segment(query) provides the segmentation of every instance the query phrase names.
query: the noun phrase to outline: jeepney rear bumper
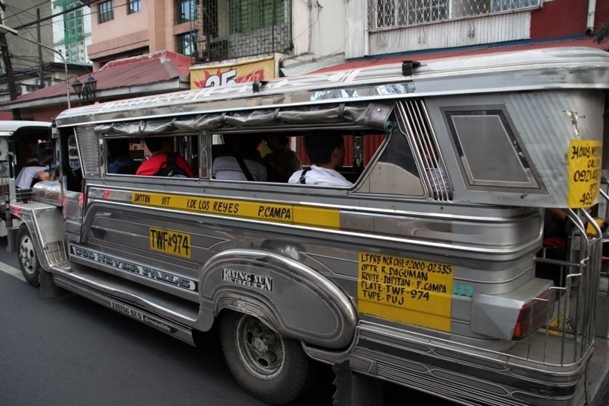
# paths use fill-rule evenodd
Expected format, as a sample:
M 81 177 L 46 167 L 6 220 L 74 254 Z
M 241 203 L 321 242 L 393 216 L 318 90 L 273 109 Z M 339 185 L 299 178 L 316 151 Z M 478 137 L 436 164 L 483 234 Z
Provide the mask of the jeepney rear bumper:
M 398 340 L 395 330 L 382 331 L 374 326 L 364 323 L 358 327 L 358 339 L 353 347 L 341 354 L 333 354 L 316 348 L 304 347 L 308 354 L 319 361 L 337 363 L 348 361 L 351 371 L 421 391 L 462 404 L 481 405 L 519 405 L 542 404 L 563 405 L 606 405 L 609 387 L 609 340 L 600 338 L 578 363 L 558 365 L 536 364 L 506 352 L 495 352 L 481 351 L 473 347 L 460 345 L 429 337 L 405 333 Z

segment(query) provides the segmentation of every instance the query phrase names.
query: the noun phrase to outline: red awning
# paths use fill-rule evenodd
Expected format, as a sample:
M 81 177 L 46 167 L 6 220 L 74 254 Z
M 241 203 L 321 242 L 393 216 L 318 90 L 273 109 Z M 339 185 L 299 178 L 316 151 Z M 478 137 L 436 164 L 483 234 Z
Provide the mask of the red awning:
M 90 74 L 97 82 L 97 93 L 107 90 L 148 85 L 169 81 L 188 76 L 192 58 L 169 51 L 161 51 L 156 53 L 113 61 L 107 64 L 99 70 Z M 5 106 L 59 97 L 66 97 L 67 92 L 65 82 L 51 86 L 20 96 L 15 100 L 1 103 Z M 89 74 L 77 77 L 80 82 L 84 84 Z M 75 80 L 73 78 L 69 80 L 69 85 Z M 69 91 L 73 93 L 71 85 Z M 181 89 L 176 87 L 176 91 Z

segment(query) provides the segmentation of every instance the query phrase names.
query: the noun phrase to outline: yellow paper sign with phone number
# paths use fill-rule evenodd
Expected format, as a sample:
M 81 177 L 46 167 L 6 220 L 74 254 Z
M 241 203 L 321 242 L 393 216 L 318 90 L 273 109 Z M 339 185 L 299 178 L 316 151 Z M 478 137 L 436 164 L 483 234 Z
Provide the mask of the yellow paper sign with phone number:
M 567 156 L 569 176 L 568 191 L 568 204 L 570 208 L 585 208 L 590 207 L 598 203 L 601 178 L 601 167 L 602 145 L 601 141 L 585 140 L 571 140 Z

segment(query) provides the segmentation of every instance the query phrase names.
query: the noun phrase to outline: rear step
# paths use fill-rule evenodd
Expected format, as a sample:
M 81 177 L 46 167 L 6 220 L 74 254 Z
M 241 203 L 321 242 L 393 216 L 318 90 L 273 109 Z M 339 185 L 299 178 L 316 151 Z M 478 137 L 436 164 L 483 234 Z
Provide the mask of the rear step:
M 69 269 L 58 267 L 53 267 L 53 278 L 56 285 L 67 290 L 78 294 L 148 325 L 188 343 L 194 345 L 192 329 L 198 315 L 199 304 L 187 301 L 141 285 L 79 264 L 71 263 Z

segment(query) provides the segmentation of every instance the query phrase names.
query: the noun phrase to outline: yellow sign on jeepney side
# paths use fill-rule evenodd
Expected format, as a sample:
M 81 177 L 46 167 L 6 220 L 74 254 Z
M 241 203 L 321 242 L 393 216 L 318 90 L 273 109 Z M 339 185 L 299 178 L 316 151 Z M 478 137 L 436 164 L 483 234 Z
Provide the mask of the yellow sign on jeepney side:
M 454 267 L 450 265 L 401 257 L 360 252 L 358 264 L 358 312 L 364 313 L 399 322 L 450 332 L 451 328 L 452 295 L 453 291 Z
M 340 228 L 340 209 L 311 207 L 303 205 L 281 204 L 266 202 L 230 199 L 207 198 L 196 196 L 166 194 L 142 192 L 131 192 L 131 202 L 138 205 L 173 209 L 231 217 L 250 219 L 298 225 L 315 226 L 335 229 Z
M 569 181 L 568 186 L 568 206 L 571 208 L 584 208 L 592 206 L 598 203 L 601 178 L 601 167 L 602 145 L 601 141 L 585 140 L 571 140 L 567 156 Z

